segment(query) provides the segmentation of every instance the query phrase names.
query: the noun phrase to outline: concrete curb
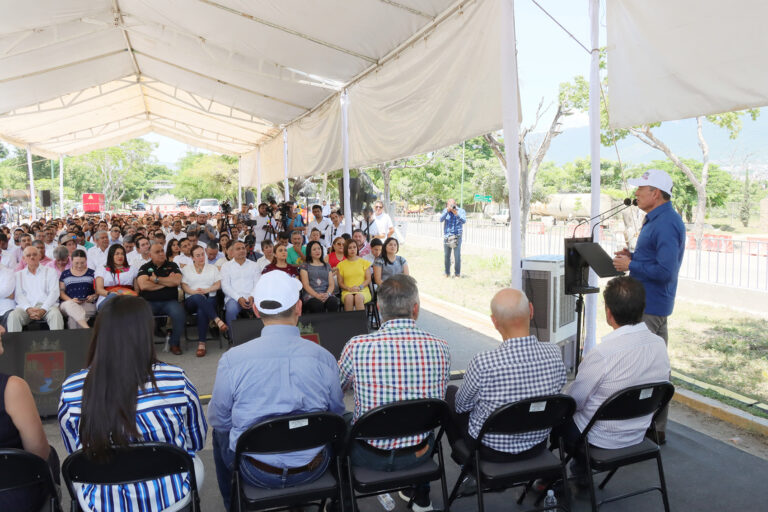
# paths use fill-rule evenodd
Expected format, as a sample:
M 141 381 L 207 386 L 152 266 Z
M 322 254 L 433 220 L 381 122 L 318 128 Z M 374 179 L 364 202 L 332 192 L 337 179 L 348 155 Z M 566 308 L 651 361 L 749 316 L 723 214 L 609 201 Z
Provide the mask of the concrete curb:
M 748 413 L 739 409 L 678 386 L 672 400 L 683 404 L 697 411 L 719 419 L 733 425 L 759 434 L 768 437 L 768 420 Z M 495 330 L 489 317 L 469 309 L 451 303 L 420 291 L 421 305 L 424 309 L 449 319 L 481 334 L 498 339 L 498 334 Z M 684 377 L 673 370 L 673 375 L 678 378 Z M 689 377 L 684 380 L 691 380 Z

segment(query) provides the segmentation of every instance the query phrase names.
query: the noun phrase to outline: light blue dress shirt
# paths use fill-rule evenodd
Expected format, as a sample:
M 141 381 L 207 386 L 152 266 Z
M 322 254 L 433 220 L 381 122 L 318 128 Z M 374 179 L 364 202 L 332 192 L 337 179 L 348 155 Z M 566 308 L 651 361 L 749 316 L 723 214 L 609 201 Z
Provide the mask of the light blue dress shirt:
M 217 431 L 229 431 L 230 448 L 234 453 L 239 436 L 254 424 L 276 416 L 311 412 L 328 411 L 339 414 L 344 414 L 343 393 L 340 386 L 338 365 L 333 355 L 318 344 L 300 337 L 298 327 L 283 325 L 269 325 L 264 327 L 260 337 L 228 350 L 220 359 L 211 400 L 208 407 L 209 424 Z M 277 455 L 260 455 L 255 458 L 274 467 L 289 468 L 303 466 L 312 460 L 322 447 Z

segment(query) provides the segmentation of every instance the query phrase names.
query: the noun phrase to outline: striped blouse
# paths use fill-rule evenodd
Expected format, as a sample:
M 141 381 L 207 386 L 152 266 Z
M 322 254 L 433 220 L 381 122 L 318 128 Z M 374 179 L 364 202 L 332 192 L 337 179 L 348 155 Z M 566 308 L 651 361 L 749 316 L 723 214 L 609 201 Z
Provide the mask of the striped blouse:
M 152 366 L 159 389 L 148 387 L 139 390 L 136 416 L 137 426 L 142 438 L 137 441 L 166 442 L 187 450 L 191 456 L 204 447 L 207 430 L 207 425 L 197 391 L 181 368 L 160 362 Z M 102 486 L 89 484 L 75 485 L 80 504 L 87 511 L 109 512 L 114 511 L 141 511 L 153 512 L 163 510 L 186 497 L 191 489 L 188 472 L 156 480 L 126 485 Z M 67 452 L 71 453 L 81 448 L 80 435 L 80 425 L 83 385 L 89 370 L 85 369 L 68 377 L 63 384 L 58 415 L 61 433 Z

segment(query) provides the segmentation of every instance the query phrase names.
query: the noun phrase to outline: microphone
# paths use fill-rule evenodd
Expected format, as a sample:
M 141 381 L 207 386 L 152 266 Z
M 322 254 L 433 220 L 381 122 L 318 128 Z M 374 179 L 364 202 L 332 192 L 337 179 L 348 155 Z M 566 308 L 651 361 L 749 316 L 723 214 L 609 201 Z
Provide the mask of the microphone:
M 615 210 L 625 207 L 631 206 L 633 203 L 633 200 L 629 198 L 625 198 L 622 203 L 607 210 L 598 214 L 597 216 L 592 217 L 587 220 L 583 220 L 577 224 L 573 231 L 572 238 L 575 238 L 575 234 L 577 230 L 581 225 L 590 223 L 593 220 L 600 218 L 604 215 L 608 214 L 612 212 L 617 213 Z M 636 206 L 636 200 L 635 198 L 634 203 Z
M 604 221 L 622 212 L 631 206 L 637 206 L 637 199 L 630 200 L 626 197 L 622 205 L 621 204 L 619 209 L 602 219 Z M 593 227 L 591 231 L 591 235 L 594 240 L 594 232 L 595 228 L 600 224 L 596 223 Z

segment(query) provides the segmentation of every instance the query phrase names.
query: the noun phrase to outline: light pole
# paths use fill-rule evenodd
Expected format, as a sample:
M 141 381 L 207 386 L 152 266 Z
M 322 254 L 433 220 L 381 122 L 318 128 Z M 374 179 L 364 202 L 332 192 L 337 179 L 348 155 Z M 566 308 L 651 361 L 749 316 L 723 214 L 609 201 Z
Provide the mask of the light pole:
M 465 141 L 463 141 L 462 144 L 462 171 L 461 175 L 460 198 L 460 207 L 463 208 L 463 188 L 464 180 L 465 158 Z

